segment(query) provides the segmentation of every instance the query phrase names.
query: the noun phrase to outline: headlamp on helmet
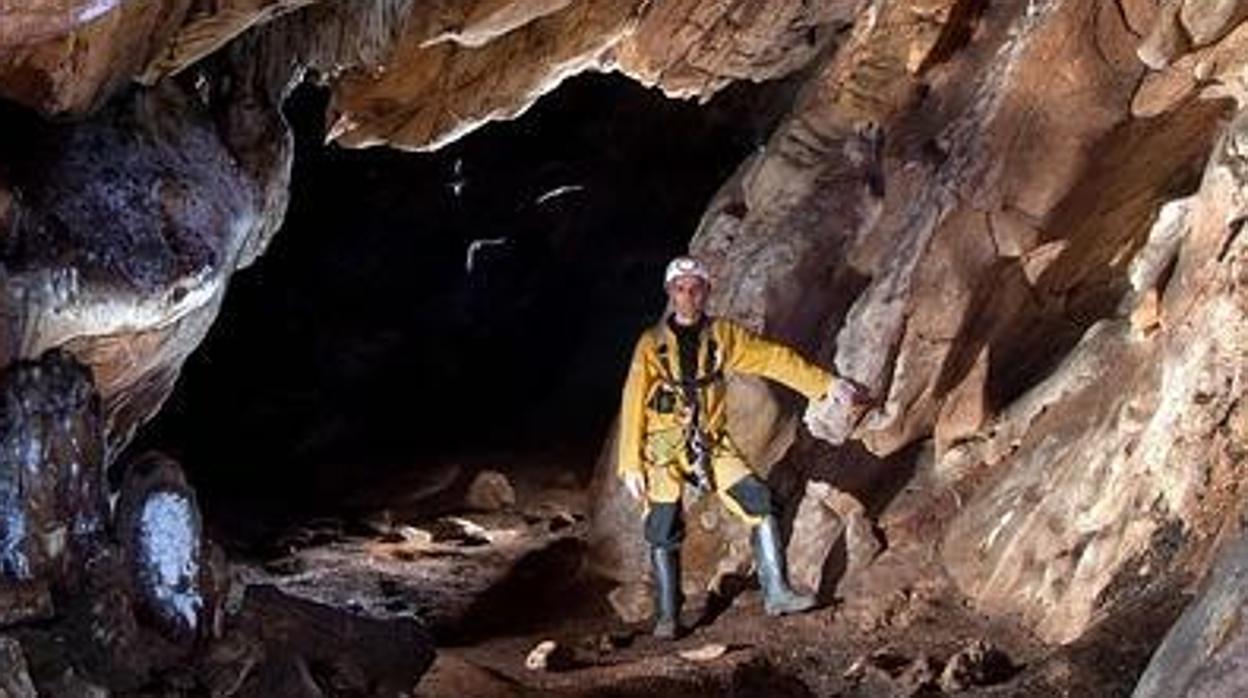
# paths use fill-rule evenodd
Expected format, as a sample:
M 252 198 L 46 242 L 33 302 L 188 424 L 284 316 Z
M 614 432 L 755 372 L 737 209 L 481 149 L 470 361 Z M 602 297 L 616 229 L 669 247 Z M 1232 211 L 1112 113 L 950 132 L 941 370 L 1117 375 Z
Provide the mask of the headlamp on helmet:
M 667 265 L 665 276 L 665 285 L 669 284 L 676 279 L 683 276 L 690 276 L 698 278 L 709 284 L 710 280 L 710 274 L 706 267 L 697 259 L 687 256 L 682 256 L 674 259 Z

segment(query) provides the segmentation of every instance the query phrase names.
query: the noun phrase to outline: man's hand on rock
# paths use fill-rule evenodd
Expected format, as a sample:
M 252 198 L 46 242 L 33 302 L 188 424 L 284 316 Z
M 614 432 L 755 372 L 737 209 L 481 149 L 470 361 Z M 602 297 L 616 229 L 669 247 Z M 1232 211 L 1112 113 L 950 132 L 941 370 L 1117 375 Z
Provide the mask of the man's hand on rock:
M 855 426 L 873 402 L 873 398 L 865 387 L 851 380 L 837 377 L 833 379 L 824 398 L 810 401 L 804 416 L 804 421 L 812 435 L 835 444 L 842 444 L 849 436 Z

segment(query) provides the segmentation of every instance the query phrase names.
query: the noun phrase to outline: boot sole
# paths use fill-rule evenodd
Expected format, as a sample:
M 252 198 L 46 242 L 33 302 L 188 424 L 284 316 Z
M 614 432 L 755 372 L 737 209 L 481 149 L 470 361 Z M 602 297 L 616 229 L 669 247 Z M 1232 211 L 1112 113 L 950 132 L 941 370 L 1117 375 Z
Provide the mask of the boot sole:
M 807 612 L 815 608 L 816 602 L 812 602 L 789 607 L 764 607 L 766 615 L 775 617 L 802 613 Z

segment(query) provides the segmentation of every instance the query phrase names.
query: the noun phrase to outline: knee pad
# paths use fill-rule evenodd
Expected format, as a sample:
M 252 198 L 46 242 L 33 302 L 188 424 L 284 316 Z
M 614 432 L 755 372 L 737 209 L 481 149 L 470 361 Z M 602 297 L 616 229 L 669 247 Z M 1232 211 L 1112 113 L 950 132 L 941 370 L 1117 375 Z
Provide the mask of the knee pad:
M 756 517 L 762 517 L 770 515 L 774 512 L 770 491 L 767 486 L 756 477 L 748 476 L 743 478 L 728 489 L 727 492 L 746 514 Z
M 684 533 L 684 528 L 680 501 L 669 503 L 651 503 L 649 511 L 645 518 L 645 539 L 653 547 L 668 549 L 676 547 L 683 541 Z

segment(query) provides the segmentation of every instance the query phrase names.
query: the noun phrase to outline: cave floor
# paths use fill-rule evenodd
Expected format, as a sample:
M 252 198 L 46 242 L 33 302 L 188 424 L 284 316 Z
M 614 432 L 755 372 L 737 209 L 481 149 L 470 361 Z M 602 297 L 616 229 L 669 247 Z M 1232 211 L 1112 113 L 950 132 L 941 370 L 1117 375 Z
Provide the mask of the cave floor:
M 387 509 L 349 527 L 340 523 L 304 526 L 290 554 L 258 564 L 235 564 L 238 581 L 272 584 L 291 594 L 378 616 L 417 617 L 433 631 L 439 655 L 414 692 L 422 698 L 521 696 L 889 696 L 942 695 L 1034 697 L 1128 696 L 1152 648 L 1133 638 L 1131 622 L 1089 634 L 1087 642 L 1064 648 L 1047 647 L 1010 622 L 989 620 L 968 608 L 937 572 L 925 584 L 887 592 L 854 608 L 835 603 L 800 616 L 775 619 L 763 615 L 758 589 L 744 583 L 732 599 L 691 598 L 683 616 L 692 631 L 674 643 L 651 639 L 647 628 L 620 622 L 604 600 L 610 586 L 583 574 L 588 525 L 586 488 L 551 468 L 538 467 L 513 473 L 517 504 L 494 511 L 459 511 L 447 506 L 439 517 L 402 523 L 403 515 Z M 999 651 L 996 664 L 956 687 L 939 688 L 942 667 L 975 642 Z M 924 566 L 922 552 L 886 551 L 882 567 Z M 556 644 L 543 669 L 525 668 L 530 653 L 545 640 Z M 1146 624 L 1154 614 L 1142 607 L 1138 619 Z

